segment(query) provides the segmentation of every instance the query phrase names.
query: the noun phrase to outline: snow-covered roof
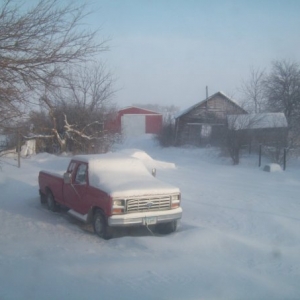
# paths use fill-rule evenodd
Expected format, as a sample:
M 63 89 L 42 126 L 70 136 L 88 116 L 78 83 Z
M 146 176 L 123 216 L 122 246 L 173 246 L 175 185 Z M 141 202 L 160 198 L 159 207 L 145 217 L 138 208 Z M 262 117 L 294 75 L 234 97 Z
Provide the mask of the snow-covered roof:
M 171 194 L 180 192 L 178 188 L 163 182 L 152 176 L 141 160 L 122 153 L 107 153 L 109 154 L 91 155 L 85 155 L 75 156 L 74 159 L 89 163 L 89 167 L 88 171 L 89 175 L 89 184 L 94 187 L 99 188 L 113 197 L 125 197 L 140 196 L 152 194 Z
M 228 115 L 227 117 L 228 123 L 228 127 L 231 129 L 237 130 L 248 129 L 253 129 L 276 128 L 284 128 L 288 127 L 288 124 L 285 116 L 284 113 L 260 113 L 258 114 L 252 114 L 232 115 Z
M 180 112 L 176 115 L 175 114 L 175 119 L 184 115 L 188 113 L 194 109 L 195 108 L 199 106 L 207 101 L 208 101 L 214 97 L 219 94 L 220 95 L 226 98 L 231 102 L 237 106 L 239 106 L 236 101 L 231 98 L 224 93 L 225 92 L 220 91 L 216 93 L 203 100 L 188 108 Z

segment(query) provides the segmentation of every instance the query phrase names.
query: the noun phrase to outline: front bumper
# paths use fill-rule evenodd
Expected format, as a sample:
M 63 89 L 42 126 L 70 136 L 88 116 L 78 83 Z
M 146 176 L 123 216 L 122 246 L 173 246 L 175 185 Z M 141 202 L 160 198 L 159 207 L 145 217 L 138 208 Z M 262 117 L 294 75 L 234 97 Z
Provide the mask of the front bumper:
M 170 222 L 171 221 L 180 219 L 182 215 L 182 208 L 180 207 L 175 209 L 164 211 L 160 211 L 142 212 L 129 214 L 119 215 L 114 215 L 108 218 L 108 225 L 111 226 L 125 226 L 142 225 L 146 225 L 147 221 L 146 220 L 150 218 L 153 219 L 154 217 L 156 221 L 155 224 L 162 223 Z

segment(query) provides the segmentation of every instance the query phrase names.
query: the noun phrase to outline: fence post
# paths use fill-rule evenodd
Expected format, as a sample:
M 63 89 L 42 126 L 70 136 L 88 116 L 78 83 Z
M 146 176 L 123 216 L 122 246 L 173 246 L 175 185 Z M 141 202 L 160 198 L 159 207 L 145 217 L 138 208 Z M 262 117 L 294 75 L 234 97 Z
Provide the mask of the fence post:
M 283 164 L 283 169 L 285 172 L 286 168 L 286 158 L 287 148 L 284 148 Z
M 261 167 L 261 162 L 262 148 L 262 144 L 260 144 L 259 147 L 259 167 Z

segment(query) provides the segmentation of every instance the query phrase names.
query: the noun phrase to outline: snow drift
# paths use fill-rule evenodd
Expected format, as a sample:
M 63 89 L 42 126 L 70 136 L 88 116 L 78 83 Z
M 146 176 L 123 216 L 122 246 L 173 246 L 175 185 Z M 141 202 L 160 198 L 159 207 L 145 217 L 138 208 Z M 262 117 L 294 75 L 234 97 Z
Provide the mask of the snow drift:
M 0 191 L 0 299 L 94 299 L 186 299 L 190 300 L 199 299 L 213 300 L 218 299 L 300 299 L 299 283 L 300 279 L 300 235 L 299 226 L 300 204 L 299 200 L 300 180 L 300 169 L 298 161 L 288 164 L 286 172 L 265 173 L 258 168 L 256 157 L 242 156 L 240 165 L 233 167 L 227 159 L 218 156 L 216 149 L 160 148 L 147 139 L 130 143 L 130 148 L 142 149 L 155 160 L 175 163 L 176 168 L 161 168 L 157 174 L 157 178 L 180 188 L 184 213 L 177 232 L 167 236 L 155 236 L 144 228 L 119 230 L 117 238 L 107 241 L 97 238 L 89 227 L 84 226 L 66 214 L 64 210 L 58 213 L 52 213 L 39 203 L 37 178 L 39 170 L 46 169 L 55 172 L 65 170 L 69 162 L 69 158 L 43 154 L 22 160 L 20 170 L 16 166 L 16 161 L 7 157 L 2 160 Z

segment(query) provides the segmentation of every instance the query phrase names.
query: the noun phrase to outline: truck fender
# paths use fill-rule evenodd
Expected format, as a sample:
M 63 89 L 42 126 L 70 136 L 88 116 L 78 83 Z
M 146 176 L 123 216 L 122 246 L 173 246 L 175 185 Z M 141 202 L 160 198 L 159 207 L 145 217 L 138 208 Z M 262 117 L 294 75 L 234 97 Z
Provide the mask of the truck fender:
M 101 209 L 98 207 L 91 207 L 88 213 L 87 219 L 87 223 L 92 223 L 93 219 L 94 213 L 97 209 Z
M 87 223 L 92 223 L 93 221 L 94 214 L 96 210 L 100 210 L 102 211 L 104 216 L 106 217 L 106 215 L 104 211 L 100 207 L 94 206 L 95 207 L 91 207 L 88 213 L 87 219 Z

